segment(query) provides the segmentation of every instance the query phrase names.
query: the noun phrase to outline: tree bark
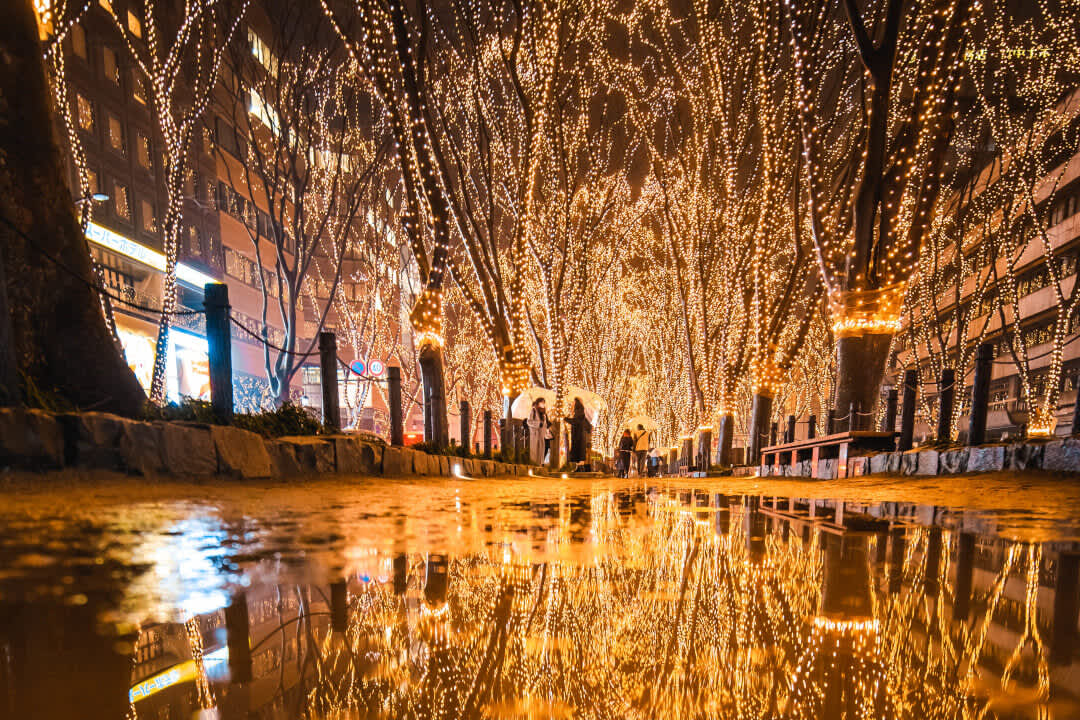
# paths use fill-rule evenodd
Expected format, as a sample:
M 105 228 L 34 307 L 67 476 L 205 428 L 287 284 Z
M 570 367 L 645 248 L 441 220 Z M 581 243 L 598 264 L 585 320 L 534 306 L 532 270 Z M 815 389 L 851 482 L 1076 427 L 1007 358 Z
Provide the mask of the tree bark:
M 445 396 L 443 355 L 441 347 L 426 343 L 419 351 L 419 362 L 422 376 L 424 399 L 425 441 L 439 447 L 445 447 L 449 442 L 447 409 Z
M 760 465 L 761 450 L 765 446 L 772 406 L 773 397 L 755 392 L 752 399 L 751 422 L 748 433 L 748 453 L 745 461 L 747 465 L 755 466 Z
M 70 192 L 65 182 L 58 145 L 52 131 L 49 96 L 34 12 L 29 0 L 15 0 L 0 7 L 0 233 L 16 363 L 24 379 L 38 390 L 79 407 L 136 415 L 146 402 L 144 393 L 113 342 L 106 325 L 95 289 L 88 245 L 80 230 Z
M 846 414 L 853 402 L 860 413 L 875 413 L 881 386 L 884 379 L 885 368 L 892 335 L 886 334 L 869 334 L 860 336 L 841 337 L 836 340 L 837 370 L 837 381 L 834 405 L 838 413 Z M 849 418 L 847 427 L 852 427 L 852 418 Z

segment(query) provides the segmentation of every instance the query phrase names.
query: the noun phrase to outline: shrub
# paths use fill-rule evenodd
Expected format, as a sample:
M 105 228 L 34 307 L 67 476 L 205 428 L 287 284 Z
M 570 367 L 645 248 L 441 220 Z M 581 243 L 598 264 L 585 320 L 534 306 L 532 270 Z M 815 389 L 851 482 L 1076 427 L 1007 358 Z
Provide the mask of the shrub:
M 284 403 L 280 408 L 247 414 L 234 414 L 232 425 L 268 437 L 277 437 L 289 435 L 314 435 L 326 432 L 321 424 L 313 415 L 303 408 L 292 403 Z M 186 397 L 182 402 L 169 404 L 159 407 L 148 404 L 144 411 L 144 418 L 148 420 L 156 420 L 220 424 L 213 412 L 209 402 Z

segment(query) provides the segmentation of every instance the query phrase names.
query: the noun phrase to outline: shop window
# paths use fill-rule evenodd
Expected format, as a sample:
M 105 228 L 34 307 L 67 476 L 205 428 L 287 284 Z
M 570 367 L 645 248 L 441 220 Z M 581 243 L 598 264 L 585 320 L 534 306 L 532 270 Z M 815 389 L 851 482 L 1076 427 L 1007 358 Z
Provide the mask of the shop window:
M 152 150 L 150 138 L 138 131 L 137 136 L 137 157 L 139 165 L 152 173 L 153 172 L 152 161 Z
M 132 90 L 133 98 L 142 105 L 147 105 L 149 95 L 147 81 L 141 70 L 134 68 L 132 72 Z
M 147 233 L 157 233 L 156 216 L 152 203 L 146 200 L 142 200 L 140 204 L 140 211 L 143 231 Z
M 142 38 L 142 28 L 141 23 L 137 15 L 130 10 L 127 10 L 127 26 L 130 33 L 138 38 Z
M 126 149 L 124 135 L 124 128 L 119 118 L 110 114 L 108 117 L 108 134 L 110 147 L 122 155 L 126 154 Z
M 115 214 L 120 218 L 130 221 L 131 217 L 131 204 L 129 194 L 129 189 L 123 183 L 117 182 L 114 185 L 113 201 Z
M 70 34 L 72 52 L 78 57 L 84 60 L 87 60 L 87 48 L 85 31 L 80 24 L 75 24 L 71 27 Z
M 76 112 L 79 126 L 84 132 L 92 133 L 94 129 L 95 118 L 93 105 L 90 100 L 80 93 L 76 93 Z
M 120 70 L 115 51 L 108 47 L 103 47 L 103 67 L 105 78 L 117 85 L 120 85 Z

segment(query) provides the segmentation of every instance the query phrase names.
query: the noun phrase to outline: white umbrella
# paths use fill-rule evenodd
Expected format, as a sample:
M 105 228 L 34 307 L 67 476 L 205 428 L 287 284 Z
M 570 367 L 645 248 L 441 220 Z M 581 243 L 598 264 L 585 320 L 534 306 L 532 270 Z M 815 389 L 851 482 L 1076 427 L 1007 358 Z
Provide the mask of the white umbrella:
M 554 391 L 549 389 L 534 386 L 526 389 L 515 399 L 511 406 L 511 417 L 523 420 L 528 418 L 533 404 L 537 399 L 544 399 L 549 408 L 555 404 L 556 400 L 556 395 Z
M 607 410 L 607 404 L 597 393 L 572 385 L 567 386 L 565 395 L 572 412 L 573 400 L 576 398 L 580 399 L 584 407 L 586 416 L 590 423 L 594 425 L 598 414 Z
M 640 415 L 630 419 L 622 427 L 635 431 L 640 424 L 647 432 L 654 432 L 658 430 L 658 425 L 654 420 L 644 415 Z

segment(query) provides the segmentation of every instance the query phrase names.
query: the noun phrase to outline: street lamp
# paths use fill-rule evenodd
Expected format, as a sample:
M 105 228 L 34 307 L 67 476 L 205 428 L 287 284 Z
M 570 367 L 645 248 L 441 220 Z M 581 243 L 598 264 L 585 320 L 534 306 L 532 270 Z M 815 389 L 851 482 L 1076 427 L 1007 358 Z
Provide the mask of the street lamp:
M 106 202 L 110 199 L 110 195 L 98 192 L 93 194 L 88 198 L 85 197 L 74 200 L 74 205 L 78 206 L 92 200 L 92 201 L 100 203 Z

